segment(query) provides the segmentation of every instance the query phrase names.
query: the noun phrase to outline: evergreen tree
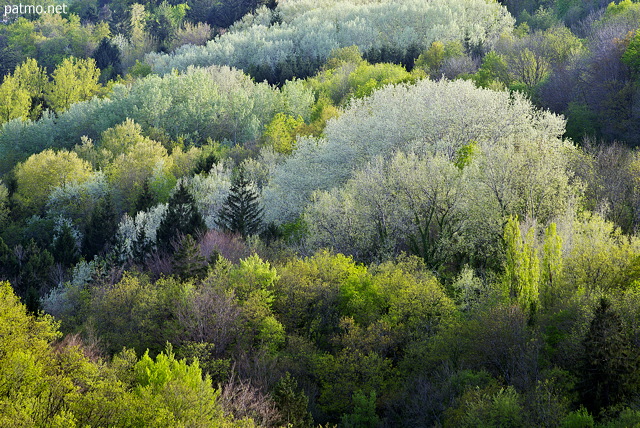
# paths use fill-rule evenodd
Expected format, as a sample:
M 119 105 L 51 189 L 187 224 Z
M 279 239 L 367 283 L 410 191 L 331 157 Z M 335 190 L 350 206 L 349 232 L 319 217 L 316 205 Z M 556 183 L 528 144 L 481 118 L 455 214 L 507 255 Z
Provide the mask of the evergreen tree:
M 313 418 L 311 414 L 308 410 L 308 399 L 303 391 L 298 391 L 298 382 L 287 372 L 285 376 L 279 380 L 275 387 L 272 395 L 281 416 L 280 424 L 283 426 L 290 426 L 303 428 L 313 426 Z
M 584 349 L 580 373 L 582 379 L 578 386 L 583 403 L 590 412 L 596 415 L 607 407 L 620 403 L 626 394 L 633 392 L 637 383 L 637 371 L 638 365 L 637 358 L 631 351 L 629 341 L 624 336 L 622 321 L 606 298 L 602 298 L 583 342 Z
M 94 52 L 93 57 L 96 62 L 96 67 L 102 70 L 101 80 L 107 81 L 115 78 L 122 73 L 120 50 L 117 46 L 112 43 L 109 39 L 104 37 Z
M 109 195 L 98 203 L 92 212 L 88 223 L 85 232 L 82 245 L 83 253 L 88 259 L 92 259 L 96 255 L 101 253 L 112 241 L 118 226 L 116 215 L 112 202 L 111 197 Z
M 202 216 L 198 210 L 193 197 L 181 180 L 174 193 L 169 199 L 166 213 L 158 228 L 156 240 L 159 249 L 168 250 L 173 242 L 178 240 L 182 236 L 190 235 L 197 236 L 206 231 L 206 225 Z
M 141 193 L 136 200 L 133 215 L 135 216 L 136 213 L 142 211 L 146 211 L 155 205 L 155 198 L 150 188 L 148 179 L 144 181 Z
M 174 255 L 172 263 L 175 274 L 182 280 L 187 280 L 192 278 L 201 279 L 207 274 L 207 264 L 205 259 L 200 252 L 197 241 L 189 234 L 183 238 L 179 249 Z
M 54 240 L 52 250 L 55 261 L 65 267 L 69 267 L 78 262 L 80 256 L 77 244 L 70 225 L 66 222 L 63 222 L 61 229 L 58 235 Z
M 218 216 L 216 224 L 223 229 L 234 233 L 238 233 L 245 239 L 249 236 L 259 233 L 262 227 L 262 209 L 259 205 L 258 200 L 258 195 L 252 187 L 250 182 L 245 176 L 244 172 L 241 168 L 233 180 L 230 192 Z

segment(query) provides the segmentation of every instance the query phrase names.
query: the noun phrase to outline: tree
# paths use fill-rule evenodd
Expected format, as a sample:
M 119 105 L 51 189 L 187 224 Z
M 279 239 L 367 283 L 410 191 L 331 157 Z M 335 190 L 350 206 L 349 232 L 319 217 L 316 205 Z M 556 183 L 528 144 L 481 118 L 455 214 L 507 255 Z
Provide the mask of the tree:
M 308 410 L 308 399 L 303 391 L 298 391 L 298 382 L 287 372 L 284 377 L 280 379 L 276 385 L 272 394 L 277 407 L 281 415 L 281 419 L 279 423 L 285 426 L 289 425 L 301 428 L 308 428 L 313 426 L 313 418 L 311 414 Z
M 245 240 L 248 236 L 258 234 L 262 228 L 262 213 L 263 209 L 259 206 L 259 197 L 253 187 L 251 182 L 246 178 L 244 170 L 240 169 L 235 177 L 234 177 L 230 191 L 225 203 L 219 213 L 216 224 L 223 229 L 233 233 L 239 233 Z
M 119 48 L 115 45 L 107 38 L 103 38 L 93 54 L 93 57 L 96 62 L 96 67 L 102 71 L 100 80 L 103 82 L 117 78 L 122 73 L 122 69 Z
M 619 403 L 636 390 L 638 385 L 638 360 L 636 351 L 631 349 L 630 343 L 625 336 L 622 323 L 620 317 L 606 298 L 602 298 L 596 310 L 588 331 L 583 341 L 584 350 L 580 373 L 581 379 L 578 388 L 585 406 L 591 413 L 596 414 L 608 407 Z
M 82 248 L 82 253 L 90 259 L 99 254 L 114 241 L 114 236 L 118 226 L 115 212 L 110 195 L 108 195 L 98 203 L 91 213 L 84 234 Z
M 66 221 L 62 221 L 59 231 L 53 242 L 52 251 L 55 261 L 63 266 L 68 268 L 78 262 L 80 255 L 74 234 L 70 224 Z
M 99 91 L 100 87 L 98 82 L 100 74 L 100 70 L 96 68 L 96 63 L 94 59 L 77 59 L 73 57 L 69 57 L 62 62 L 55 70 L 52 74 L 52 80 L 46 92 L 46 99 L 48 103 L 55 111 L 59 113 L 66 110 L 74 103 L 90 99 Z
M 33 155 L 24 162 L 16 166 L 15 171 L 16 184 L 15 201 L 27 212 L 37 212 L 43 208 L 51 191 L 57 187 L 73 183 L 83 183 L 92 176 L 92 169 L 90 164 L 81 158 L 74 152 L 69 152 L 65 150 L 55 151 L 48 149 Z
M 26 90 L 20 87 L 17 79 L 10 75 L 5 77 L 3 82 L 0 86 L 0 124 L 18 118 L 26 118 L 29 113 L 31 105 L 31 98 Z
M 180 180 L 168 202 L 168 207 L 164 217 L 161 222 L 156 235 L 156 242 L 160 249 L 168 250 L 172 244 L 183 236 L 189 235 L 194 236 L 198 236 L 207 230 L 204 220 L 197 207 L 194 199 L 186 186 L 184 181 Z
M 537 308 L 539 301 L 540 263 L 534 245 L 534 227 L 531 227 L 527 233 L 525 239 L 523 239 L 518 220 L 514 217 L 510 217 L 505 225 L 504 238 L 506 249 L 505 278 L 506 294 L 514 301 L 518 303 L 523 312 Z
M 190 234 L 188 234 L 181 240 L 179 248 L 173 256 L 172 264 L 174 272 L 177 276 L 183 280 L 193 279 L 203 279 L 207 272 L 208 267 L 205 259 L 200 252 L 198 244 Z

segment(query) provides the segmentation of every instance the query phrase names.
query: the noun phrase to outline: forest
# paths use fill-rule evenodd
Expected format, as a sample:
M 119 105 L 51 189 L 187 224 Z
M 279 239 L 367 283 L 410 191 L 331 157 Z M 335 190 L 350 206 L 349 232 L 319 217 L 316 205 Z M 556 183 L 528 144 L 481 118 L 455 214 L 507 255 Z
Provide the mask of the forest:
M 144 0 L 39 0 L 41 5 L 63 13 L 17 13 L 10 0 L 0 0 L 0 249 L 0 427 L 345 427 L 583 427 L 640 427 L 640 0 L 562 0 Z

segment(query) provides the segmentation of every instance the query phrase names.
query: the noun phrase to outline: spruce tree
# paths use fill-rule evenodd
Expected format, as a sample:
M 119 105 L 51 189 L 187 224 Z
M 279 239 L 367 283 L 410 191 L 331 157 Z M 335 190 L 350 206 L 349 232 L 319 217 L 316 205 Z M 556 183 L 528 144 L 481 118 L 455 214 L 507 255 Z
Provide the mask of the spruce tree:
M 220 228 L 233 233 L 239 233 L 245 239 L 249 236 L 259 233 L 262 227 L 262 209 L 259 205 L 258 200 L 259 196 L 252 187 L 250 182 L 245 176 L 244 172 L 241 168 L 232 182 L 230 192 L 218 216 L 216 223 Z
M 82 245 L 82 253 L 90 260 L 96 255 L 100 254 L 113 241 L 118 225 L 115 210 L 111 198 L 108 194 L 105 199 L 101 200 L 96 206 L 92 212 L 88 223 L 86 227 Z
M 52 250 L 55 261 L 65 267 L 70 267 L 79 261 L 80 255 L 73 232 L 70 225 L 65 222 L 62 225 L 59 235 L 54 239 Z
M 156 237 L 156 241 L 159 249 L 164 250 L 169 250 L 173 242 L 178 241 L 182 236 L 191 235 L 196 237 L 205 232 L 207 228 L 203 218 L 198 210 L 193 197 L 181 180 L 175 191 L 168 201 L 168 207 L 165 215 L 159 226 Z
M 607 407 L 621 403 L 627 395 L 632 393 L 636 390 L 638 383 L 638 358 L 631 349 L 630 342 L 625 336 L 621 318 L 612 307 L 608 299 L 602 297 L 583 342 L 584 350 L 580 369 L 581 381 L 578 387 L 583 403 L 590 412 L 597 415 Z
M 192 278 L 201 279 L 207 274 L 207 264 L 205 259 L 200 252 L 197 241 L 190 235 L 186 235 L 182 241 L 180 247 L 173 257 L 172 263 L 175 274 L 182 280 L 187 280 Z

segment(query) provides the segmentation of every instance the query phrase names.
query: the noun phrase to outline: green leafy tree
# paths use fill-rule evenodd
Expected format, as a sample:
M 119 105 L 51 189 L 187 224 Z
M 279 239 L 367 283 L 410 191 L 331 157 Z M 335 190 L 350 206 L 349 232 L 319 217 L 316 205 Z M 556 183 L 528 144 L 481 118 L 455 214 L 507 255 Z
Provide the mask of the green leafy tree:
M 245 240 L 248 236 L 258 234 L 262 228 L 262 209 L 259 205 L 259 196 L 253 187 L 251 182 L 246 178 L 244 170 L 240 169 L 232 181 L 232 185 L 228 196 L 221 210 L 220 210 L 216 224 L 223 229 L 233 233 L 239 233 Z
M 81 159 L 75 152 L 69 152 L 65 150 L 57 151 L 47 149 L 39 153 L 31 156 L 24 162 L 16 166 L 15 171 L 16 184 L 15 201 L 27 212 L 38 212 L 43 208 L 49 194 L 54 188 L 71 183 L 81 183 L 89 179 L 92 174 L 91 164 Z
M 313 418 L 311 414 L 308 410 L 308 399 L 304 392 L 298 390 L 298 382 L 287 372 L 283 378 L 281 378 L 275 386 L 272 395 L 281 416 L 279 423 L 286 426 L 290 425 L 296 427 L 305 428 L 309 428 L 313 426 Z
M 73 104 L 80 101 L 88 100 L 98 93 L 100 86 L 98 82 L 100 75 L 100 71 L 96 66 L 95 59 L 78 59 L 73 57 L 69 57 L 62 62 L 55 70 L 52 74 L 52 80 L 45 94 L 48 105 L 58 113 L 66 110 Z
M 0 86 L 0 124 L 18 118 L 27 118 L 31 107 L 31 98 L 26 90 L 20 87 L 18 80 L 14 77 L 9 75 L 4 78 L 4 80 Z
M 539 293 L 540 271 L 539 261 L 536 250 L 534 246 L 534 227 L 530 228 L 523 240 L 519 224 L 516 218 L 510 217 L 505 225 L 504 238 L 506 249 L 505 278 L 506 293 L 511 299 L 519 304 L 523 311 L 536 308 L 539 303 Z

